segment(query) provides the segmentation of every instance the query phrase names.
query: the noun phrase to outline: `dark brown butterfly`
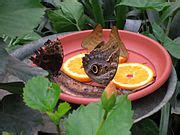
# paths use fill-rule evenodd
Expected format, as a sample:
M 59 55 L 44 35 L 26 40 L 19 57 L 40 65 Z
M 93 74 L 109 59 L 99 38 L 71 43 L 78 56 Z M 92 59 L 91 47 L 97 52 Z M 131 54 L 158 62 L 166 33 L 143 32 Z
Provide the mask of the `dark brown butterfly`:
M 105 85 L 106 85 L 113 79 L 117 69 L 118 65 L 119 57 L 120 55 L 121 43 L 118 31 L 118 29 L 114 26 L 111 31 L 109 38 L 109 42 L 105 43 L 103 41 L 96 46 L 89 54 L 85 54 L 85 57 L 83 57 L 83 66 L 87 75 L 94 81 L 100 84 Z
M 42 68 L 48 71 L 53 75 L 58 75 L 58 73 L 62 65 L 63 61 L 63 51 L 60 40 L 58 39 L 54 41 L 49 40 L 43 44 L 45 45 L 39 49 L 35 52 L 35 55 L 30 58 L 33 62 L 33 63 Z

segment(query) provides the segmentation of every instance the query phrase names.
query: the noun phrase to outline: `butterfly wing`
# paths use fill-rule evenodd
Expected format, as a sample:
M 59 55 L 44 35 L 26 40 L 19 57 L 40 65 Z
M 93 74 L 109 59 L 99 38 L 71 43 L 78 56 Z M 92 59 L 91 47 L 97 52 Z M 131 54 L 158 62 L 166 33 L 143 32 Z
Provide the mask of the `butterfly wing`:
M 81 45 L 82 47 L 83 48 L 88 49 L 89 52 L 95 48 L 98 44 L 102 42 L 102 37 L 103 35 L 102 30 L 102 26 L 99 24 L 97 24 L 97 25 L 93 31 L 83 40 Z
M 118 30 L 116 26 L 113 26 L 110 34 L 110 39 L 109 40 L 111 41 L 116 40 L 118 43 L 118 45 L 120 49 L 120 56 L 127 58 L 128 58 L 128 52 L 123 42 L 122 41 L 118 32 Z
M 83 66 L 87 75 L 94 81 L 100 84 L 105 85 L 106 85 L 113 79 L 117 69 L 118 65 L 120 50 L 118 38 L 113 38 L 110 38 L 108 42 L 106 44 L 103 42 L 99 43 L 90 53 L 85 55 L 85 57 L 83 57 Z M 112 30 L 110 35 L 112 36 L 114 34 L 114 30 Z
M 39 49 L 36 52 L 35 51 L 36 55 L 30 58 L 33 62 L 34 63 L 40 67 L 44 69 L 49 71 L 50 73 L 54 75 L 58 75 L 58 73 L 62 65 L 63 61 L 63 49 L 61 45 L 61 43 L 59 39 L 58 39 L 54 41 L 49 40 L 43 44 L 45 45 Z

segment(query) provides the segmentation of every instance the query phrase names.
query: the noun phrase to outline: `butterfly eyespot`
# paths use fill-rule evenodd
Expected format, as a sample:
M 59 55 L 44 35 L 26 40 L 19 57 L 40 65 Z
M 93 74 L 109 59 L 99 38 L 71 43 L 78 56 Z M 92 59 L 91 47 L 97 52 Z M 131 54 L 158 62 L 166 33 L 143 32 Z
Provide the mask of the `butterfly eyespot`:
M 99 70 L 98 66 L 96 65 L 92 65 L 91 70 L 94 74 L 97 74 Z

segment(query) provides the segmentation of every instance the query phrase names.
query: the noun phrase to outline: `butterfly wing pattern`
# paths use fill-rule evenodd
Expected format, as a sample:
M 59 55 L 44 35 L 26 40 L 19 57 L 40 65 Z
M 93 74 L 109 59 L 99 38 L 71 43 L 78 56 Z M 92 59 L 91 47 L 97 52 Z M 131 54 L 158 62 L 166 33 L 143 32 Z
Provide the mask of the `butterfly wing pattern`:
M 123 45 L 121 40 L 120 39 L 119 35 L 118 30 L 115 26 L 113 26 L 110 33 L 109 40 L 106 44 L 102 41 L 98 44 L 96 46 L 89 54 L 85 54 L 85 57 L 83 57 L 82 62 L 83 62 L 83 66 L 87 75 L 94 81 L 98 83 L 103 85 L 107 85 L 114 77 L 117 70 L 120 53 Z

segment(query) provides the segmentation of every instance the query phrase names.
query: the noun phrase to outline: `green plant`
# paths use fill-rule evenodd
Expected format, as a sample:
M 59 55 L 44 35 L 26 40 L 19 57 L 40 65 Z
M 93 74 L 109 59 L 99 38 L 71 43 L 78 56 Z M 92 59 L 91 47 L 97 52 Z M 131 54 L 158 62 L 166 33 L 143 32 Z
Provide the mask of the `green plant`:
M 40 77 L 36 77 L 31 80 L 28 81 L 23 90 L 23 98 L 26 105 L 43 113 L 46 113 L 52 121 L 57 127 L 57 128 L 59 135 L 61 134 L 61 129 L 59 123 L 60 123 L 60 119 L 63 115 L 69 111 L 71 107 L 70 106 L 68 103 L 61 103 L 59 104 L 57 109 L 55 110 L 59 97 L 60 93 L 60 89 L 58 84 L 53 83 L 49 82 L 47 78 Z
M 116 93 L 109 94 L 105 89 L 104 95 L 103 93 L 101 102 L 95 103 L 90 104 L 86 106 L 82 106 L 68 115 L 64 122 L 67 135 L 82 135 L 86 134 L 86 135 L 90 134 L 97 135 L 105 135 L 116 134 L 120 133 L 124 135 L 130 135 L 130 129 L 133 123 L 132 118 L 133 113 L 131 109 L 131 102 L 127 99 L 127 95 L 118 97 L 116 102 Z M 70 110 L 70 105 L 67 103 L 60 103 L 56 110 L 55 108 L 57 104 L 59 98 L 60 90 L 58 84 L 52 83 L 48 81 L 48 79 L 41 77 L 36 77 L 31 80 L 29 80 L 25 86 L 23 96 L 24 101 L 28 106 L 41 112 L 47 114 L 57 127 L 59 135 L 61 133 L 60 124 L 60 120 L 65 113 Z M 113 130 L 108 130 L 109 127 Z
M 179 79 L 180 75 L 179 68 L 180 67 L 179 54 L 180 50 L 179 46 L 180 42 L 179 37 L 180 32 L 179 25 L 180 12 L 179 10 L 180 5 L 179 0 L 151 0 L 153 1 L 145 0 L 100 0 L 96 1 L 90 0 L 60 0 L 46 0 L 46 7 L 49 5 L 48 9 L 41 5 L 39 1 L 35 0 L 28 0 L 20 2 L 16 0 L 12 1 L 9 0 L 5 1 L 1 0 L 0 4 L 3 5 L 0 11 L 0 22 L 1 26 L 0 31 L 0 35 L 7 44 L 8 45 L 2 45 L 11 50 L 16 48 L 20 45 L 32 41 L 41 37 L 38 35 L 44 36 L 55 33 L 59 32 L 72 31 L 82 30 L 92 28 L 97 22 L 102 24 L 104 28 L 108 28 L 115 23 L 119 27 L 117 28 L 123 29 L 125 24 L 126 19 L 130 16 L 127 15 L 131 12 L 131 18 L 133 22 L 132 16 L 136 19 L 142 20 L 142 26 L 139 31 L 140 33 L 145 35 L 159 42 L 168 50 L 172 57 L 174 66 L 176 69 Z M 1 58 L 0 64 L 1 66 L 0 79 L 9 71 L 22 79 L 27 80 L 33 76 L 32 73 L 29 77 L 29 72 L 24 72 L 27 68 L 23 68 L 22 63 L 16 61 L 16 66 L 13 65 L 14 61 L 7 61 L 8 58 L 13 58 L 6 54 L 1 52 L 5 52 L 3 47 L 3 49 L 0 53 Z M 6 89 L 13 93 L 22 94 L 22 87 L 25 85 L 21 82 L 13 82 L 9 83 L 0 83 L 0 88 Z M 162 109 L 161 129 L 161 133 L 167 134 L 168 130 L 167 128 L 169 117 L 173 116 L 169 114 L 171 107 L 169 104 Z M 177 114 L 180 112 L 178 108 L 179 102 L 176 101 L 176 103 L 172 109 L 175 108 L 173 112 Z M 22 75 L 20 71 L 23 71 L 27 76 Z M 173 97 L 175 101 L 178 94 Z M 177 93 L 179 93 L 179 87 L 177 87 Z M 171 121 L 171 118 L 169 123 L 174 123 L 175 121 Z M 1 45 L 5 44 L 0 41 Z M 32 68 L 28 67 L 28 70 L 28 71 Z M 50 113 L 49 116 L 53 119 Z M 138 14 L 135 12 L 138 11 Z

